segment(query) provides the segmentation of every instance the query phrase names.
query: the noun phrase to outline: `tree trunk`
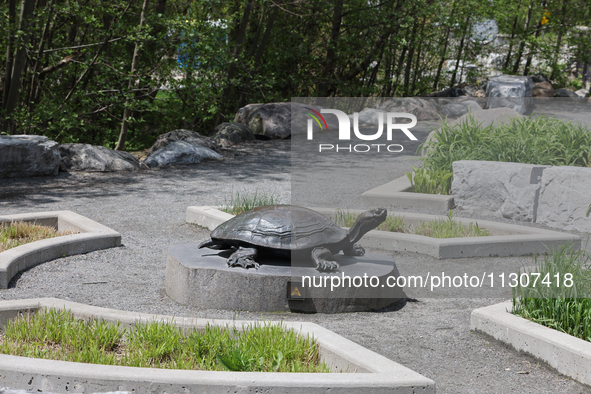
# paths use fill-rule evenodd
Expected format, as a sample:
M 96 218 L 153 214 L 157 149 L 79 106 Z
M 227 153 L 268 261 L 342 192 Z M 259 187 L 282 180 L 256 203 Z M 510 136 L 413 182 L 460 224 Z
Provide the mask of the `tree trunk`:
M 49 35 L 50 25 L 52 17 L 53 5 L 53 0 L 50 0 L 48 14 L 45 26 L 44 27 L 40 41 L 36 59 L 34 64 L 30 86 L 29 99 L 29 113 L 33 112 L 35 106 L 34 101 L 37 92 L 36 86 L 38 83 L 39 76 L 38 74 L 40 66 L 42 61 L 45 44 Z
M 521 43 L 520 44 L 517 56 L 512 72 L 513 74 L 517 74 L 519 68 L 522 55 L 525 48 L 525 39 L 522 39 Z M 524 34 L 527 34 L 529 27 L 531 18 L 532 8 L 532 4 L 533 0 L 531 0 L 529 5 L 527 18 L 526 19 L 524 30 Z
M 115 150 L 125 150 L 125 144 L 127 139 L 128 123 L 127 119 L 132 116 L 132 112 L 127 106 L 124 110 L 120 133 Z M 135 84 L 135 75 L 137 71 L 139 62 L 139 56 L 140 42 L 136 41 L 134 49 L 130 74 L 131 74 L 128 85 L 128 88 L 130 91 Z M 143 3 L 140 17 L 140 21 L 139 30 L 141 31 L 145 23 L 146 18 L 145 17 L 146 11 L 148 6 L 149 0 L 144 0 Z
M 557 34 L 557 39 L 554 56 L 551 67 L 552 71 L 550 77 L 551 81 L 558 76 L 558 70 L 557 65 L 560 52 L 560 48 L 562 39 L 564 32 L 564 27 L 566 19 L 566 8 L 569 0 L 564 0 L 562 4 L 561 15 L 561 20 L 559 30 Z
M 528 54 L 525 66 L 523 75 L 526 76 L 529 72 L 529 68 L 530 68 L 534 52 L 535 52 L 536 46 L 535 41 Z M 542 20 L 543 22 L 544 15 L 543 15 L 538 24 L 535 32 L 534 35 L 535 38 L 538 38 L 540 34 L 543 25 Z M 545 0 L 542 4 L 542 9 L 545 9 L 546 4 Z
M 5 111 L 6 117 L 3 130 L 10 130 L 12 135 L 15 124 L 10 120 L 10 116 L 16 108 L 18 104 L 20 92 L 22 75 L 25 69 L 27 58 L 27 51 L 26 47 L 29 40 L 29 29 L 28 22 L 34 10 L 35 0 L 22 0 L 20 18 L 18 30 L 24 32 L 20 43 L 16 43 L 18 48 L 14 60 L 12 68 L 12 74 L 10 80 L 10 87 L 5 107 Z
M 469 22 L 470 18 L 469 17 L 466 21 L 466 26 L 462 34 L 462 35 L 456 61 L 455 68 L 453 72 L 452 77 L 450 84 L 450 88 L 454 88 L 453 87 L 455 83 L 457 73 L 461 59 L 461 56 L 463 51 L 465 39 L 469 26 Z
M 336 0 L 333 12 L 333 16 L 331 34 L 327 47 L 324 70 L 323 69 L 322 79 L 319 84 L 319 90 L 318 95 L 321 97 L 327 97 L 333 89 L 332 84 L 330 80 L 333 76 L 334 62 L 336 55 L 336 48 L 337 42 L 340 32 L 342 21 L 343 0 Z
M 503 68 L 504 69 L 506 70 L 509 66 L 511 55 L 512 54 L 513 42 L 518 21 L 518 16 L 516 16 L 514 20 L 510 39 L 509 43 L 509 47 Z M 518 15 L 521 5 L 521 0 L 519 0 L 516 12 L 516 15 Z
M 252 4 L 250 0 L 247 0 L 238 30 L 236 33 L 235 43 L 231 61 L 227 73 L 227 85 L 222 95 L 220 111 L 216 116 L 215 127 L 222 122 L 224 114 L 227 111 L 230 99 L 234 90 L 232 80 L 234 77 L 236 70 L 236 61 L 242 50 L 244 40 L 250 14 L 252 8 Z
M 446 60 L 446 54 L 448 46 L 449 40 L 450 27 L 448 26 L 447 25 L 444 40 L 443 48 L 441 53 L 441 57 L 437 70 L 433 87 L 433 91 L 437 91 L 439 86 L 439 82 L 443 65 Z
M 16 14 L 16 7 L 15 0 L 9 0 L 8 25 L 8 34 L 5 71 L 2 106 L 3 111 L 6 108 L 10 86 L 12 71 L 14 48 L 14 33 Z

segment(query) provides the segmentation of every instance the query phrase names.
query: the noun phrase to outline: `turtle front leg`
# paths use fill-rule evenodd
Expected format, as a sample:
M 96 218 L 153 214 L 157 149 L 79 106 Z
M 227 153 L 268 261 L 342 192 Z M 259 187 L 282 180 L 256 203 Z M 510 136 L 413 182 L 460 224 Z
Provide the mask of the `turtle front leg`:
M 360 245 L 354 244 L 343 250 L 343 253 L 348 256 L 363 256 L 365 253 L 365 249 Z
M 314 262 L 318 271 L 334 271 L 338 270 L 340 266 L 336 261 L 328 260 L 333 256 L 332 252 L 328 249 L 324 247 L 319 247 L 312 250 L 311 255 L 312 259 Z
M 257 249 L 253 248 L 248 248 L 240 247 L 227 259 L 227 263 L 229 267 L 234 267 L 239 266 L 243 268 L 253 268 L 258 269 L 259 265 L 254 259 L 257 255 Z

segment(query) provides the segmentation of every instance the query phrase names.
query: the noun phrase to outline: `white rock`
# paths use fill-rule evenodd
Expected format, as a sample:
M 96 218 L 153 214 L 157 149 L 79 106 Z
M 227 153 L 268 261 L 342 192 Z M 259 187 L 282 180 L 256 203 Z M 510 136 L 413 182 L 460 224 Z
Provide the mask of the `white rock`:
M 532 95 L 533 82 L 531 77 L 506 75 L 497 76 L 489 78 L 486 92 L 488 108 L 508 107 L 522 114 L 524 114 L 534 107 Z
M 101 172 L 124 171 L 134 171 L 139 169 L 140 165 L 138 159 L 130 153 L 122 151 L 112 150 L 102 146 L 97 146 L 86 144 L 73 143 L 71 144 L 63 144 L 59 146 L 59 150 L 62 157 L 61 168 L 62 171 L 80 171 Z

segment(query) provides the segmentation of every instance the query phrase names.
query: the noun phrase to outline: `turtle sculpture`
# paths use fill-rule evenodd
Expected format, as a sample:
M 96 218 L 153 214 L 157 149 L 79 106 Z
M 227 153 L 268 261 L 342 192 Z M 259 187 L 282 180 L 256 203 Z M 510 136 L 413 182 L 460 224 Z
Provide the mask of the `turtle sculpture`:
M 336 271 L 340 265 L 330 258 L 341 251 L 347 256 L 360 256 L 365 253 L 364 249 L 355 243 L 366 233 L 375 228 L 386 219 L 387 209 L 379 208 L 362 213 L 348 231 L 338 226 L 320 213 L 303 207 L 287 205 L 261 206 L 245 212 L 221 224 L 211 232 L 211 238 L 201 243 L 198 248 L 206 247 L 219 250 L 236 249 L 227 260 L 228 266 L 253 267 L 257 269 L 259 265 L 255 260 L 258 254 L 285 258 L 312 259 L 318 271 Z

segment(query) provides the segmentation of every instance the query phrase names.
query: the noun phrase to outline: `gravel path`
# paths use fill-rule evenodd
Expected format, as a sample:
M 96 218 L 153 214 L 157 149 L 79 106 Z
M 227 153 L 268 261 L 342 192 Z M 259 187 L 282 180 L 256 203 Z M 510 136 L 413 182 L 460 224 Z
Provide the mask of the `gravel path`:
M 164 290 L 164 273 L 167 250 L 171 245 L 200 241 L 208 236 L 207 230 L 184 223 L 186 206 L 220 204 L 232 191 L 259 190 L 274 190 L 283 203 L 291 200 L 290 141 L 269 141 L 246 144 L 226 157 L 223 162 L 176 167 L 122 174 L 62 173 L 56 177 L 0 180 L 0 213 L 5 214 L 55 210 L 71 210 L 119 231 L 122 235 L 123 247 L 64 258 L 42 264 L 16 276 L 7 290 L 0 290 L 0 299 L 54 297 L 104 307 L 133 311 L 208 318 L 275 319 L 312 321 L 435 380 L 438 393 L 591 393 L 591 389 L 559 374 L 541 362 L 521 354 L 469 329 L 470 314 L 473 309 L 498 302 L 504 299 L 440 299 L 428 298 L 408 301 L 379 312 L 332 315 L 267 314 L 199 309 L 179 305 L 167 297 Z M 361 184 L 340 190 L 338 200 L 348 202 L 350 207 L 360 205 L 359 192 L 379 185 L 410 170 L 419 161 L 411 156 L 399 156 L 394 170 L 375 172 Z M 392 253 L 401 267 L 416 264 L 439 264 L 436 259 L 409 253 Z M 531 258 L 490 258 L 486 259 L 463 259 L 465 263 L 531 265 Z M 320 205 L 325 201 L 316 188 L 308 193 L 308 203 Z

